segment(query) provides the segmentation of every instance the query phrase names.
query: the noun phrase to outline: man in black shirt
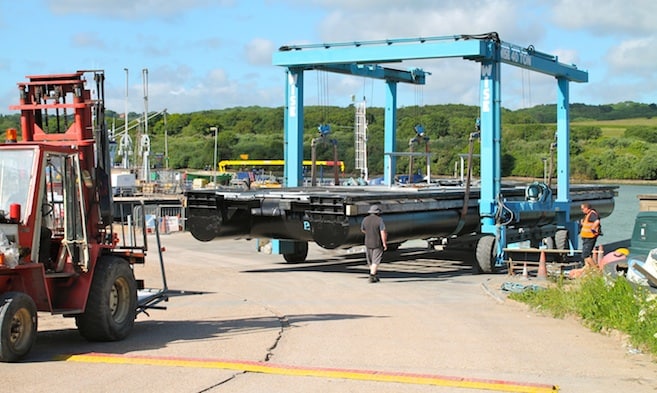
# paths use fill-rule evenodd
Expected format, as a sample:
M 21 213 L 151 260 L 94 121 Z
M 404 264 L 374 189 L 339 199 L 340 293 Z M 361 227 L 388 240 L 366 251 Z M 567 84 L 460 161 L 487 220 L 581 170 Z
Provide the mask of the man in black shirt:
M 375 283 L 379 281 L 377 274 L 378 266 L 382 259 L 383 253 L 387 248 L 387 235 L 384 222 L 380 216 L 381 210 L 378 205 L 372 205 L 368 211 L 369 215 L 365 217 L 361 224 L 361 230 L 365 235 L 366 259 L 370 270 L 369 283 Z

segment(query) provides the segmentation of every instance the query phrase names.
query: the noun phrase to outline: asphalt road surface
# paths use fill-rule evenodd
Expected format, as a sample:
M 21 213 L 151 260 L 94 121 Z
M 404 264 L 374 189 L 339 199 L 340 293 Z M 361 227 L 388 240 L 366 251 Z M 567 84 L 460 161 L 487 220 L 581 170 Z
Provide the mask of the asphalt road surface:
M 131 336 L 120 342 L 92 343 L 80 338 L 73 320 L 40 312 L 38 340 L 27 358 L 20 363 L 0 364 L 0 379 L 6 392 L 306 392 L 548 392 L 657 392 L 657 362 L 629 346 L 621 335 L 592 333 L 575 319 L 556 319 L 538 314 L 507 298 L 500 285 L 507 281 L 542 285 L 541 281 L 497 275 L 472 275 L 467 256 L 426 250 L 422 242 L 406 244 L 396 252 L 387 252 L 380 270 L 381 283 L 369 284 L 362 249 L 325 251 L 311 244 L 308 263 L 286 264 L 280 255 L 257 254 L 254 241 L 228 240 L 200 243 L 184 232 L 161 236 L 170 297 L 165 310 L 149 310 L 149 316 L 140 313 Z M 150 287 L 162 288 L 157 255 L 151 252 L 146 266 L 137 266 L 134 273 Z

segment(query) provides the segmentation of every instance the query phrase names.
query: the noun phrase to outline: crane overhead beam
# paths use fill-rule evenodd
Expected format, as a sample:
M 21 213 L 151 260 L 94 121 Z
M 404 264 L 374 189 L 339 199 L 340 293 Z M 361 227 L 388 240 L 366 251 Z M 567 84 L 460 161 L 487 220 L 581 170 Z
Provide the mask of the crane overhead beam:
M 521 47 L 502 41 L 499 46 L 499 61 L 502 63 L 561 78 L 573 82 L 588 83 L 588 72 L 579 69 L 574 65 L 565 64 L 558 61 L 558 57 L 540 52 L 536 51 L 531 45 L 526 48 Z
M 289 67 L 355 63 L 362 64 L 372 64 L 396 62 L 414 59 L 432 59 L 438 57 L 456 57 L 475 56 L 486 52 L 485 41 L 454 41 L 424 42 L 420 41 L 413 43 L 396 40 L 390 40 L 390 44 L 384 46 L 373 44 L 363 43 L 351 46 L 341 45 L 335 45 L 323 47 L 306 46 L 294 47 L 283 47 L 273 54 L 273 65 Z
M 303 69 L 317 69 L 339 65 L 343 72 L 351 68 L 356 73 L 352 75 L 359 75 L 360 68 L 355 65 L 400 62 L 407 60 L 414 60 L 444 58 L 462 58 L 481 62 L 490 60 L 508 64 L 575 82 L 588 82 L 588 72 L 577 69 L 574 65 L 559 62 L 558 57 L 536 51 L 531 45 L 525 48 L 499 40 L 496 34 L 490 33 L 485 35 L 476 36 L 464 35 L 408 39 L 397 39 L 343 43 L 283 46 L 273 54 L 273 65 Z
M 334 64 L 313 66 L 312 69 L 342 74 L 352 75 L 374 79 L 386 80 L 387 81 L 413 84 L 418 85 L 425 85 L 427 72 L 419 68 L 410 69 L 406 71 L 374 65 L 358 64 L 353 63 L 351 64 Z

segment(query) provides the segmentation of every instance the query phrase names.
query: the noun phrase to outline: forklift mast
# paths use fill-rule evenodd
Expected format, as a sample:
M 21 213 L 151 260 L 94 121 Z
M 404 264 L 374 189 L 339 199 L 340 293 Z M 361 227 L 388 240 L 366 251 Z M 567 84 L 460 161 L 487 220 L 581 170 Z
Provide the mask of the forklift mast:
M 112 223 L 112 198 L 110 182 L 111 174 L 108 133 L 105 125 L 104 88 L 104 73 L 101 69 L 90 71 L 78 71 L 72 74 L 36 75 L 25 77 L 30 81 L 17 83 L 20 93 L 20 103 L 9 108 L 22 112 L 20 119 L 22 138 L 22 143 L 48 144 L 54 146 L 74 146 L 79 152 L 80 168 L 84 177 L 83 197 L 85 204 L 88 208 L 87 227 L 91 238 L 96 238 L 100 229 Z M 85 75 L 92 75 L 96 90 L 87 89 Z

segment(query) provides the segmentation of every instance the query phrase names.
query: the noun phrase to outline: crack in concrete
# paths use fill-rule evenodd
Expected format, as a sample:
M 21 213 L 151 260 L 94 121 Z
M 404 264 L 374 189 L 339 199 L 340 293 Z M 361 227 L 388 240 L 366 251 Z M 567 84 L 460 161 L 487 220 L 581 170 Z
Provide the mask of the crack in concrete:
M 213 385 L 209 386 L 204 389 L 201 390 L 197 393 L 202 393 L 211 391 L 211 390 L 228 382 L 234 379 L 240 374 L 244 374 L 247 372 L 245 371 L 241 372 L 238 372 L 233 374 L 229 377 L 220 381 L 217 383 Z
M 280 324 L 280 328 L 278 334 L 273 343 L 268 349 L 267 347 L 267 352 L 263 361 L 268 362 L 274 355 L 273 351 L 275 350 L 283 336 L 284 332 L 290 327 L 289 321 L 285 315 L 280 315 L 274 311 L 266 307 L 267 310 L 273 314 L 278 318 Z
M 286 315 L 279 315 L 277 312 L 266 306 L 263 306 L 265 310 L 271 313 L 276 317 L 280 324 L 280 328 L 276 337 L 272 345 L 268 347 L 264 358 L 264 362 L 268 362 L 274 355 L 273 351 L 276 349 L 286 330 L 289 329 L 290 325 L 289 321 Z M 198 393 L 208 392 L 219 386 L 220 386 L 233 380 L 238 376 L 250 373 L 249 371 L 241 371 L 233 374 L 229 377 L 220 381 L 219 382 L 204 389 L 199 391 Z

